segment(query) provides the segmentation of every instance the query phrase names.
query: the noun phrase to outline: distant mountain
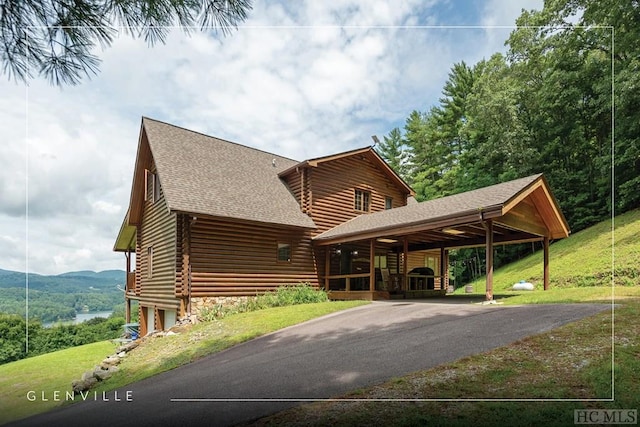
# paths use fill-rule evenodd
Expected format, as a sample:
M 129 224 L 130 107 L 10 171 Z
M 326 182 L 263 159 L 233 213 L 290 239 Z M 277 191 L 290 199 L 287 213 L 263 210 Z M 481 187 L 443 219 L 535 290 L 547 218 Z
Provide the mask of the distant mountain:
M 111 279 L 123 281 L 126 273 L 122 270 L 108 270 L 97 272 L 92 271 L 88 270 L 83 271 L 78 271 L 63 273 L 56 276 L 61 277 L 78 277 L 97 278 L 106 280 Z
M 125 282 L 125 272 L 122 270 L 109 270 L 100 272 L 88 271 L 79 271 L 63 273 L 58 275 L 41 275 L 33 273 L 28 273 L 29 289 L 48 290 L 59 292 L 69 292 L 84 291 L 90 289 L 115 290 L 117 285 L 123 285 Z M 24 288 L 26 284 L 26 280 L 25 273 L 0 269 L 0 288 Z

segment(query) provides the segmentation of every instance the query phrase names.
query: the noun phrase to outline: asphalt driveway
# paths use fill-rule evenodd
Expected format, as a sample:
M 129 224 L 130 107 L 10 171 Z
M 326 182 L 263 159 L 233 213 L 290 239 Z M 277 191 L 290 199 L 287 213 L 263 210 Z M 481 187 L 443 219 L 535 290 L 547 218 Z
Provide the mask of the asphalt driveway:
M 258 338 L 180 368 L 128 386 L 104 397 L 92 395 L 85 401 L 25 420 L 15 425 L 87 425 L 98 426 L 231 425 L 252 420 L 298 404 L 307 399 L 324 399 L 415 371 L 427 369 L 466 356 L 486 351 L 608 309 L 608 305 L 585 304 L 513 306 L 466 304 L 454 304 L 429 300 L 379 302 L 323 317 Z

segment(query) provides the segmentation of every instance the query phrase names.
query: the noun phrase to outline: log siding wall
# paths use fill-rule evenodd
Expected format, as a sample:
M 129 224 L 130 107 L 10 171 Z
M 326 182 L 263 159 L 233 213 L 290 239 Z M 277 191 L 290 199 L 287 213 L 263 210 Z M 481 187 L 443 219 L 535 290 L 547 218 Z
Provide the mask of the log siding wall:
M 303 282 L 308 282 L 317 287 L 318 283 L 310 233 L 308 230 L 290 229 L 270 225 L 219 219 L 199 218 L 191 224 L 190 237 L 191 297 L 220 296 L 246 296 L 276 289 L 280 285 L 294 285 Z M 291 262 L 277 261 L 277 243 L 291 243 Z
M 140 306 L 152 306 L 163 309 L 177 309 L 179 301 L 175 298 L 176 267 L 176 215 L 169 212 L 162 188 L 160 188 L 160 197 L 154 203 L 150 197 L 144 203 L 142 221 L 138 229 L 136 268 L 136 292 L 140 297 Z M 152 273 L 150 278 L 149 269 L 148 248 L 153 247 L 152 266 Z M 155 166 L 151 165 L 150 171 L 155 173 Z
M 322 163 L 316 167 L 307 169 L 306 181 L 308 181 L 307 195 L 310 205 L 309 213 L 318 227 L 314 234 L 319 234 L 363 213 L 356 210 L 354 205 L 355 189 L 371 192 L 369 213 L 384 210 L 386 198 L 390 196 L 394 208 L 406 205 L 406 196 L 366 155 L 356 155 Z

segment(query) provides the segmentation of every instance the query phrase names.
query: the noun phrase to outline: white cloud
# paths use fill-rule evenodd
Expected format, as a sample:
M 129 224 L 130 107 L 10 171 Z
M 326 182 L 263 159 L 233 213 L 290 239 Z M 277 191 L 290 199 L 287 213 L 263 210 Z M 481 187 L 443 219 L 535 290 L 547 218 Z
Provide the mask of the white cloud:
M 76 87 L 52 88 L 39 78 L 28 87 L 0 80 L 0 125 L 2 166 L 0 176 L 0 268 L 24 270 L 27 261 L 32 272 L 59 273 L 70 270 L 124 268 L 123 256 L 111 250 L 128 204 L 141 116 L 147 116 L 300 160 L 372 144 L 371 134 L 383 135 L 396 126 L 401 126 L 412 109 L 425 110 L 436 101 L 452 64 L 464 60 L 470 64 L 503 48 L 506 33 L 466 29 L 410 28 L 406 25 L 512 24 L 520 11 L 509 0 L 482 2 L 341 0 L 332 2 L 257 2 L 247 22 L 225 39 L 209 32 L 194 32 L 190 38 L 175 30 L 164 45 L 148 48 L 143 41 L 122 36 L 100 55 L 103 61 L 100 74 Z M 535 7 L 542 2 L 535 1 L 523 7 Z

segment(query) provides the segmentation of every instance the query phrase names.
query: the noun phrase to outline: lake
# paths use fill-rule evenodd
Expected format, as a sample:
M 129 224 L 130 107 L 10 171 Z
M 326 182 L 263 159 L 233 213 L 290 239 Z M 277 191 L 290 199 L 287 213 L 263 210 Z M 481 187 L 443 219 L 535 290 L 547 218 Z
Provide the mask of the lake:
M 76 313 L 76 317 L 73 321 L 57 322 L 50 322 L 43 325 L 45 327 L 50 327 L 61 323 L 64 324 L 78 324 L 93 318 L 99 317 L 108 318 L 112 313 L 112 311 L 102 311 L 98 312 Z

